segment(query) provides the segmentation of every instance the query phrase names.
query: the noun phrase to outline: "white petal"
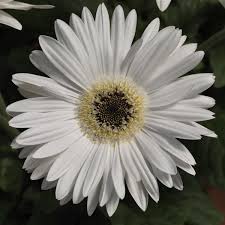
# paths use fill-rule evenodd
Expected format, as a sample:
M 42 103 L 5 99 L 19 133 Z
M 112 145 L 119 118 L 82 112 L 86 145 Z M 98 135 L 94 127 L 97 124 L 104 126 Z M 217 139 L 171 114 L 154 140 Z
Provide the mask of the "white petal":
M 183 36 L 182 36 L 178 45 L 174 52 L 171 54 L 167 62 L 164 63 L 174 62 L 179 59 L 183 59 L 188 56 L 192 54 L 196 51 L 197 47 L 197 44 L 195 43 L 186 44 L 182 46 L 180 46 L 183 42 L 182 37 L 185 37 Z
M 77 172 L 76 166 L 72 166 L 62 177 L 60 177 L 57 183 L 56 190 L 56 198 L 57 200 L 61 200 L 67 196 L 70 193 L 74 186 L 77 176 L 78 173 Z
M 63 137 L 58 139 L 51 142 L 49 142 L 45 144 L 38 148 L 37 149 L 33 155 L 33 158 L 46 158 L 51 156 L 56 155 L 63 152 L 64 151 L 74 142 L 75 142 L 78 137 L 77 136 L 77 132 L 75 131 L 73 132 L 72 132 L 68 135 L 63 136 Z
M 85 197 L 89 195 L 89 193 L 93 191 L 99 183 L 103 175 L 105 167 L 105 164 L 107 156 L 107 145 L 102 145 L 104 144 L 100 145 L 93 159 L 88 171 L 84 182 L 83 193 L 83 194 Z
M 83 187 L 84 183 L 87 173 L 92 161 L 95 154 L 98 148 L 98 147 L 96 144 L 94 147 L 93 145 L 93 149 L 89 154 L 81 169 L 77 178 L 73 192 L 73 203 L 76 204 L 80 203 L 84 198 L 83 193 Z
M 2 10 L 0 10 L 0 23 L 3 24 L 4 24 L 19 30 L 22 30 L 22 25 L 18 22 L 20 21 L 18 21 L 10 15 Z
M 40 95 L 38 94 L 33 93 L 29 91 L 27 91 L 21 88 L 19 88 L 17 89 L 20 94 L 25 98 L 31 98 L 40 97 Z
M 175 174 L 177 175 L 172 176 L 173 182 L 174 187 L 179 190 L 183 190 L 183 183 L 181 177 L 179 173 Z
M 185 57 L 181 57 L 183 53 L 182 49 L 180 54 L 180 51 L 175 52 L 177 53 L 169 57 L 167 61 L 165 62 L 159 67 L 157 69 L 153 74 L 152 73 L 148 82 L 146 82 L 146 88 L 148 88 L 149 92 L 151 92 L 167 84 L 190 71 L 196 67 L 202 60 L 204 56 L 204 52 L 201 51 L 193 53 Z
M 179 141 L 174 138 L 163 136 L 154 132 L 151 132 L 151 134 L 155 139 L 160 146 L 166 151 L 175 156 L 181 160 L 189 164 L 194 165 L 196 164 L 196 161 L 186 147 Z
M 83 69 L 86 71 L 86 79 L 90 79 L 92 75 L 92 73 L 87 63 L 88 59 L 88 55 L 87 55 L 86 51 L 81 42 L 74 32 L 71 27 L 61 20 L 56 20 L 55 25 L 55 30 L 58 41 L 62 43 L 63 45 L 67 47 L 67 48 L 81 64 Z
M 149 43 L 146 47 L 141 48 L 136 55 L 128 71 L 128 75 L 133 78 L 135 78 L 138 83 L 138 78 L 143 74 L 141 73 L 147 70 L 146 68 L 149 67 L 149 68 L 153 66 L 157 63 L 159 63 L 158 61 L 156 62 L 157 57 L 152 57 L 156 54 L 160 54 L 161 56 L 161 49 L 165 49 L 164 53 L 166 54 L 162 55 L 162 57 L 167 57 L 176 46 L 177 45 L 173 45 L 173 43 L 175 44 L 177 40 L 177 38 L 175 38 L 177 32 L 174 27 L 167 27 L 160 31 Z M 158 49 L 160 49 L 159 53 Z M 169 43 L 168 41 L 169 38 Z
M 192 175 L 195 175 L 196 173 L 193 167 L 190 165 L 181 160 L 176 157 L 172 155 L 171 156 L 175 162 L 177 166 L 178 167 L 184 171 Z
M 116 193 L 117 192 L 113 192 L 113 193 L 110 200 L 109 201 L 106 205 L 107 212 L 110 217 L 114 214 L 118 206 L 119 202 L 119 198 Z
M 162 150 L 155 140 L 150 134 L 150 132 L 148 132 L 148 135 L 147 135 L 143 132 L 138 135 L 137 136 L 139 147 L 141 151 L 144 156 L 149 162 L 151 164 L 152 164 L 160 170 L 167 173 L 172 174 L 176 174 L 177 172 L 176 166 L 174 162 L 168 154 Z
M 106 204 L 109 200 L 111 196 L 111 194 L 113 190 L 113 183 L 111 174 L 111 170 L 113 157 L 114 152 L 113 151 L 110 147 L 107 151 L 108 151 L 108 156 L 106 160 L 106 167 L 103 176 L 102 182 L 102 186 L 100 191 L 99 200 L 99 204 L 101 207 Z
M 72 52 L 73 54 L 80 62 L 81 63 L 87 60 L 87 56 L 86 51 L 83 46 L 79 39 L 69 25 L 68 25 L 63 21 L 58 19 L 55 23 L 55 30 L 58 41 L 62 43 L 65 47 L 66 46 L 68 50 Z M 84 67 L 84 64 L 83 65 Z
M 175 54 L 178 50 L 182 49 L 182 48 L 188 51 L 190 54 L 196 51 L 197 47 L 197 44 L 188 44 L 183 46 L 183 45 L 185 42 L 187 38 L 187 37 L 188 36 L 185 35 L 181 36 L 180 40 L 177 46 L 171 54 L 171 55 Z M 181 57 L 182 56 L 184 57 L 184 53 L 183 56 L 181 53 Z
M 10 146 L 11 146 L 12 149 L 19 149 L 25 147 L 24 145 L 21 145 L 16 142 L 16 138 L 14 138 Z
M 167 39 L 163 41 L 157 40 L 160 36 L 160 32 L 158 33 L 159 37 L 156 35 L 155 39 L 150 42 L 153 44 L 151 50 L 146 57 L 146 59 L 145 57 L 141 63 L 140 61 L 141 64 L 137 69 L 133 71 L 135 77 L 134 79 L 140 84 L 144 83 L 144 85 L 154 71 L 159 67 L 161 67 L 162 64 L 167 58 L 174 50 L 178 44 L 181 36 L 182 31 L 177 29 L 171 33 L 167 36 Z M 152 43 L 157 42 L 154 44 Z
M 101 54 L 99 46 L 98 37 L 95 24 L 94 19 L 89 9 L 85 7 L 84 6 L 82 13 L 82 18 L 84 22 L 84 24 L 87 34 L 85 38 L 89 37 L 90 45 L 89 43 L 89 47 L 91 44 L 91 48 L 92 48 L 95 55 L 92 57 L 96 57 L 96 62 L 98 66 L 98 72 L 101 76 L 104 73 L 103 68 L 103 66 L 101 58 Z
M 186 124 L 180 122 L 169 120 L 164 119 L 159 117 L 153 117 L 152 115 L 151 120 L 146 121 L 147 127 L 164 135 L 177 138 L 191 140 L 196 140 L 201 139 L 201 136 L 198 130 L 198 129 Z
M 43 177 L 48 173 L 49 169 L 54 161 L 55 161 L 55 157 L 53 158 L 48 159 L 50 160 L 45 161 L 42 163 L 37 167 L 36 167 L 32 173 L 31 178 L 31 180 L 35 180 L 39 179 Z
M 100 74 L 101 74 L 100 69 L 98 62 L 97 54 L 95 50 L 91 40 L 89 36 L 89 32 L 85 26 L 85 25 L 78 15 L 72 14 L 70 20 L 70 25 L 71 27 L 79 38 L 83 45 L 87 53 L 88 53 L 89 59 L 87 63 L 89 63 L 89 64 L 92 69 L 93 73 L 93 77 L 98 78 Z
M 131 10 L 127 16 L 125 23 L 125 28 L 124 45 L 123 47 L 124 49 L 123 57 L 125 57 L 127 54 L 131 46 L 135 35 L 137 23 L 137 14 L 135 10 Z
M 132 179 L 132 178 L 128 176 L 126 180 L 127 186 L 130 193 L 137 204 L 143 211 L 145 211 L 147 207 L 148 200 L 147 193 L 144 188 L 142 183 L 141 182 L 137 182 Z
M 69 194 L 62 199 L 60 201 L 60 205 L 62 206 L 68 203 L 72 198 L 72 192 L 69 193 Z
M 200 134 L 206 136 L 214 138 L 217 138 L 217 134 L 213 131 L 212 131 L 209 129 L 195 122 L 192 122 L 189 124 L 197 128 Z
M 181 82 L 177 81 L 165 86 L 157 91 L 156 91 L 149 96 L 149 106 L 151 110 L 156 110 L 166 106 L 171 105 L 185 98 L 188 94 L 192 90 L 190 84 L 187 82 Z
M 112 19 L 111 30 L 111 43 L 113 52 L 113 56 L 114 68 L 113 66 L 115 76 L 118 76 L 120 71 L 120 66 L 124 56 L 124 51 L 125 25 L 124 11 L 120 5 L 118 5 L 115 9 L 113 13 Z
M 183 35 L 180 40 L 178 47 L 181 47 L 185 42 L 187 38 L 187 36 L 185 35 Z
M 178 103 L 166 109 L 164 109 L 156 111 L 152 111 L 152 115 L 154 115 L 177 121 L 182 121 L 186 122 L 193 121 L 202 121 L 209 120 L 214 118 L 214 113 L 208 110 L 190 106 L 191 105 L 186 105 Z
M 160 21 L 159 18 L 157 18 L 152 21 L 151 22 L 146 28 L 142 35 L 141 39 L 143 40 L 143 46 L 148 42 L 153 39 L 158 32 L 159 30 L 160 25 Z
M 89 40 L 88 37 L 86 38 L 84 37 L 89 36 L 87 34 L 86 28 L 85 30 L 84 24 L 81 18 L 75 14 L 72 13 L 70 19 L 70 26 L 78 37 L 80 41 L 81 41 L 87 53 L 88 51 L 88 47 L 92 47 L 87 45 L 91 44 L 86 41 L 84 40 Z
M 60 72 L 64 74 L 64 76 L 72 82 L 75 87 L 76 85 L 79 90 L 85 89 L 85 84 L 89 84 L 87 79 L 85 79 L 85 72 L 82 67 L 81 65 L 71 53 L 60 43 L 54 39 L 50 37 L 46 36 L 40 36 L 39 39 L 40 46 L 47 57 L 52 63 Z
M 131 151 L 133 151 L 129 143 L 120 143 L 120 152 L 121 160 L 123 164 L 123 166 L 125 170 L 128 175 L 128 176 L 132 176 L 132 180 L 133 179 L 136 181 L 140 181 L 141 179 L 140 173 L 139 172 L 135 165 L 134 161 L 130 152 Z
M 138 168 L 142 177 L 142 181 L 145 188 L 154 201 L 158 202 L 159 200 L 159 191 L 157 181 L 149 169 L 143 156 L 140 151 L 138 145 L 137 147 L 136 141 L 131 143 L 134 151 L 132 152 L 133 154 L 133 159 L 135 160 L 137 168 Z
M 35 112 L 29 112 L 20 114 L 16 116 L 9 121 L 9 125 L 12 127 L 21 128 L 28 128 L 35 127 L 49 123 L 54 123 L 57 121 L 63 121 L 75 119 L 75 113 L 76 112 L 72 111 L 56 112 L 58 111 L 54 112 L 43 113 Z
M 124 175 L 124 169 L 123 169 L 121 161 L 119 152 L 120 150 L 118 145 L 116 145 L 114 151 L 114 157 L 112 165 L 112 177 L 115 190 L 118 196 L 122 199 L 125 197 L 125 192 Z
M 33 64 L 34 66 L 57 82 L 63 86 L 68 88 L 74 91 L 75 92 L 79 93 L 80 91 L 79 87 L 70 83 L 72 82 L 67 78 L 64 76 L 63 71 L 61 71 L 58 69 L 56 67 L 46 56 L 43 52 L 39 50 L 34 50 L 30 55 L 30 60 Z
M 201 95 L 197 95 L 199 96 L 189 99 L 185 99 L 181 101 L 180 100 L 180 104 L 183 104 L 189 106 L 203 108 L 210 108 L 214 106 L 215 104 L 215 100 L 212 98 L 207 96 Z
M 100 184 L 96 187 L 95 187 L 88 197 L 87 206 L 87 211 L 89 216 L 91 216 L 95 210 L 98 204 L 99 195 L 100 191 Z
M 46 97 L 38 97 L 36 98 L 32 98 L 19 101 L 13 103 L 6 108 L 6 111 L 11 115 L 13 115 L 13 113 L 30 112 L 46 112 L 65 111 L 70 111 L 74 110 L 75 107 L 74 104 L 68 103 L 64 101 L 58 100 L 52 98 Z
M 71 133 L 77 129 L 79 129 L 78 128 L 75 121 L 66 121 L 64 122 L 57 122 L 53 124 L 48 124 L 37 127 L 31 128 L 23 132 L 16 138 L 16 142 L 19 144 L 26 145 L 34 145 L 46 143 L 52 141 L 53 141 L 66 135 Z
M 158 6 L 161 11 L 165 11 L 168 7 L 171 1 L 172 0 L 156 0 Z
M 184 77 L 180 79 L 180 83 L 182 86 L 182 83 L 190 83 L 191 86 L 192 84 L 192 88 L 191 90 L 186 97 L 187 98 L 192 98 L 208 89 L 209 88 L 214 84 L 215 80 L 215 76 L 213 76 L 213 74 L 208 73 L 205 73 L 201 74 L 195 74 L 187 76 Z
M 157 91 L 153 92 L 149 97 L 151 101 L 150 107 L 153 108 L 158 108 L 172 104 L 173 104 L 182 99 L 187 98 L 192 98 L 209 88 L 211 86 L 212 86 L 215 81 L 215 77 L 211 74 L 196 74 L 192 75 L 186 76 L 170 84 L 161 88 Z
M 142 39 L 140 39 L 136 41 L 132 46 L 126 56 L 122 63 L 121 68 L 121 76 L 123 76 L 127 75 L 127 72 L 135 57 L 135 56 L 141 47 L 143 42 L 142 43 Z
M 29 167 L 32 166 L 32 163 L 35 162 L 34 164 L 37 162 L 41 162 L 44 160 L 40 161 L 39 161 L 35 159 L 31 156 L 33 156 L 33 154 L 39 146 L 28 146 L 29 149 L 29 147 L 31 148 L 29 152 L 26 153 L 27 156 L 25 162 L 24 160 L 23 168 Z M 35 164 L 34 169 L 36 166 Z
M 153 172 L 154 174 L 158 179 L 161 183 L 170 188 L 173 186 L 173 181 L 171 176 L 174 176 L 161 171 L 154 166 L 152 166 Z
M 23 148 L 19 154 L 19 158 L 21 159 L 26 158 L 29 154 L 35 150 L 36 150 L 36 146 L 27 146 Z
M 0 8 L 3 9 L 8 9 L 25 10 L 29 10 L 33 8 L 38 9 L 51 9 L 55 7 L 51 5 L 35 5 L 21 2 L 15 1 L 7 1 L 9 2 L 5 2 L 1 3 L 1 4 Z
M 47 178 L 43 179 L 43 181 L 41 187 L 42 190 L 47 190 L 51 189 L 55 187 L 57 183 L 57 181 L 49 182 L 45 179 Z
M 35 74 L 17 73 L 19 74 L 14 74 L 13 77 L 12 82 L 18 86 L 18 87 L 23 89 L 29 92 L 31 92 L 40 96 L 53 97 L 54 97 L 73 103 L 75 102 L 77 98 L 79 98 L 78 94 L 67 89 L 60 85 L 52 79 L 41 76 L 33 75 Z
M 14 0 L 1 0 L 2 3 L 7 3 L 12 1 Z
M 101 54 L 101 58 L 104 74 L 108 76 L 108 75 L 112 75 L 113 70 L 112 57 L 112 49 L 110 39 L 110 25 L 109 14 L 103 2 L 101 5 L 99 5 L 96 15 L 96 21 L 95 21 L 98 32 L 99 46 L 100 46 Z
M 49 159 L 45 159 L 39 160 L 32 158 L 32 154 L 34 153 L 30 153 L 26 159 L 23 165 L 23 169 L 28 170 L 31 172 L 32 171 L 40 165 L 45 162 L 50 160 L 50 157 Z
M 35 168 L 38 167 L 41 162 L 36 160 L 32 159 L 32 157 L 27 157 L 24 163 L 22 168 L 25 170 L 26 170 L 27 173 L 32 173 Z
M 91 149 L 92 144 L 90 142 L 87 138 L 83 137 L 81 137 L 74 143 L 64 152 L 58 157 L 50 169 L 46 179 L 49 181 L 53 181 L 61 177 L 67 171 L 73 166 L 75 165 L 77 171 L 79 171 L 83 163 Z

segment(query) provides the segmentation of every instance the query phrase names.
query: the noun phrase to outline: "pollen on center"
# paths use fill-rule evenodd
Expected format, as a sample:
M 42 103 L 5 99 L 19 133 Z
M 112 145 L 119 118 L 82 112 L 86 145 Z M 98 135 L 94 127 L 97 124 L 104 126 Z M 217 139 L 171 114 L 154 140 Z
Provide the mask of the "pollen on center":
M 144 96 L 142 92 L 134 83 L 126 79 L 121 80 L 110 80 L 97 82 L 88 89 L 81 97 L 78 112 L 78 117 L 82 131 L 92 140 L 95 142 L 98 141 L 102 143 L 107 143 L 109 142 L 114 143 L 120 141 L 124 141 L 130 138 L 139 130 L 143 127 L 144 119 Z

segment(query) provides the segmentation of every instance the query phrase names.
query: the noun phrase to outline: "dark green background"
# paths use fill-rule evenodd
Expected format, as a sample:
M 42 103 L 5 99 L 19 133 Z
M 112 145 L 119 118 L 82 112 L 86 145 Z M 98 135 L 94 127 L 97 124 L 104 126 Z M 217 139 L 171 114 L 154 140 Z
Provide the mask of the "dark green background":
M 158 205 L 150 200 L 148 209 L 145 213 L 140 210 L 127 192 L 125 200 L 121 201 L 115 214 L 111 219 L 107 215 L 104 208 L 98 208 L 92 217 L 87 217 L 85 201 L 78 205 L 67 204 L 61 208 L 54 196 L 54 190 L 40 192 L 40 181 L 30 181 L 29 176 L 21 168 L 24 161 L 17 159 L 18 151 L 10 149 L 9 144 L 19 131 L 8 127 L 7 123 L 8 117 L 4 112 L 5 108 L 4 102 L 8 104 L 23 98 L 18 93 L 16 88 L 11 82 L 12 74 L 20 72 L 41 73 L 34 68 L 29 61 L 29 55 L 33 49 L 39 49 L 38 38 L 40 34 L 54 36 L 54 21 L 59 18 L 68 22 L 71 13 L 81 14 L 82 7 L 87 6 L 94 14 L 98 5 L 103 1 L 95 0 L 26 0 L 26 2 L 36 4 L 51 4 L 57 7 L 51 10 L 32 10 L 28 12 L 7 10 L 23 24 L 23 31 L 18 31 L 0 24 L 0 86 L 2 97 L 0 101 L 0 225 L 86 225 L 90 224 L 109 225 L 220 225 L 224 217 L 215 209 L 206 191 L 208 187 L 225 188 L 225 83 L 225 10 L 217 0 L 173 0 L 168 10 L 163 13 L 159 11 L 154 0 L 142 0 L 104 1 L 111 13 L 116 5 L 121 4 L 126 13 L 134 7 L 138 13 L 138 25 L 136 38 L 139 38 L 144 29 L 150 21 L 156 17 L 161 17 L 161 28 L 172 24 L 183 29 L 183 33 L 189 36 L 188 42 L 199 42 L 199 49 L 206 50 L 206 55 L 202 63 L 193 72 L 214 72 L 216 76 L 216 84 L 205 93 L 215 98 L 217 103 L 213 110 L 216 114 L 216 120 L 204 124 L 216 131 L 219 136 L 217 140 L 205 138 L 198 142 L 186 142 L 187 145 L 197 160 L 197 176 L 195 177 L 182 173 L 185 189 L 181 192 L 160 186 L 161 197 Z

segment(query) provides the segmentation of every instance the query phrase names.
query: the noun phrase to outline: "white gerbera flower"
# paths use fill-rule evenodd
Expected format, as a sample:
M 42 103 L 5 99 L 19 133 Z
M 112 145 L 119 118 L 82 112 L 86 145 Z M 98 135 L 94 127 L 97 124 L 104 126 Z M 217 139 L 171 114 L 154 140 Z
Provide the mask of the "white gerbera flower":
M 0 0 L 0 23 L 3 24 L 7 25 L 16 29 L 21 30 L 22 28 L 22 26 L 19 21 L 4 11 L 2 10 L 8 9 L 25 10 L 29 10 L 33 8 L 40 9 L 49 9 L 54 7 L 55 6 L 47 5 L 34 5 L 26 3 L 16 1 L 12 0 Z
M 165 11 L 167 9 L 171 2 L 171 0 L 156 0 L 156 2 L 158 6 L 161 11 Z
M 214 99 L 200 94 L 214 83 L 214 76 L 210 74 L 194 74 L 182 77 L 186 73 L 192 70 L 202 59 L 205 54 L 201 51 L 196 52 L 197 44 L 184 44 L 186 37 L 181 35 L 181 30 L 172 27 L 167 27 L 159 31 L 159 18 L 152 21 L 143 33 L 142 37 L 132 45 L 136 28 L 137 16 L 134 9 L 125 18 L 122 6 L 117 6 L 113 14 L 111 24 L 105 4 L 101 4 L 98 8 L 95 19 L 87 8 L 82 10 L 82 19 L 73 14 L 70 21 L 70 26 L 58 19 L 55 24 L 55 29 L 57 40 L 46 36 L 40 36 L 39 42 L 43 51 L 34 51 L 30 57 L 33 64 L 51 78 L 28 74 L 14 74 L 13 83 L 17 85 L 21 94 L 29 99 L 10 104 L 7 108 L 7 112 L 14 117 L 9 123 L 11 127 L 22 128 L 29 128 L 17 137 L 11 145 L 15 148 L 23 148 L 20 154 L 20 158 L 26 158 L 24 167 L 31 175 L 32 180 L 44 178 L 42 189 L 48 189 L 56 186 L 56 197 L 62 205 L 71 200 L 76 204 L 88 197 L 87 207 L 88 215 L 92 214 L 98 204 L 101 206 L 105 205 L 110 216 L 115 212 L 120 199 L 124 199 L 126 186 L 140 208 L 145 211 L 148 203 L 148 194 L 155 202 L 159 201 L 159 192 L 157 179 L 168 187 L 184 189 L 177 167 L 193 175 L 195 160 L 185 146 L 176 139 L 200 140 L 202 135 L 216 137 L 215 133 L 200 125 L 195 122 L 212 119 L 214 114 L 206 109 L 215 105 Z

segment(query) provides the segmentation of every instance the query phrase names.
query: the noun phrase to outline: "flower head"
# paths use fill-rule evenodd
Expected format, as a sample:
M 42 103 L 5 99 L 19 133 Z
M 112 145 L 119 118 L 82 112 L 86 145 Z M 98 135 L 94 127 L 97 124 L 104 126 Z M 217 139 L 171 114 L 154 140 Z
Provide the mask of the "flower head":
M 5 25 L 10 26 L 16 29 L 20 30 L 22 29 L 22 25 L 13 17 L 4 11 L 2 10 L 8 9 L 25 10 L 29 10 L 33 8 L 40 9 L 49 9 L 54 7 L 55 6 L 47 5 L 34 5 L 26 3 L 16 1 L 12 0 L 1 0 L 0 3 L 0 23 Z
M 94 18 L 88 9 L 84 8 L 82 12 L 82 19 L 73 14 L 69 25 L 60 20 L 55 21 L 55 29 L 57 40 L 46 36 L 40 36 L 39 40 L 42 51 L 34 51 L 30 56 L 31 61 L 39 69 L 51 78 L 30 74 L 14 74 L 13 83 L 17 85 L 21 94 L 28 99 L 11 104 L 7 108 L 7 112 L 14 117 L 9 123 L 11 127 L 26 128 L 12 143 L 12 148 L 23 148 L 20 154 L 20 158 L 25 158 L 24 169 L 31 173 L 31 180 L 43 178 L 42 189 L 48 189 L 56 186 L 56 197 L 62 205 L 71 200 L 76 204 L 88 197 L 87 207 L 88 215 L 92 214 L 98 204 L 106 207 L 110 217 L 115 211 L 119 202 L 125 195 L 125 185 L 141 210 L 146 210 L 149 194 L 154 201 L 158 202 L 159 198 L 158 180 L 169 188 L 174 187 L 179 190 L 184 189 L 178 168 L 194 175 L 195 171 L 192 166 L 196 163 L 188 149 L 177 139 L 198 140 L 203 136 L 216 137 L 215 133 L 197 123 L 201 121 L 212 119 L 214 114 L 207 109 L 215 104 L 214 99 L 200 94 L 214 84 L 214 76 L 210 74 L 194 74 L 183 76 L 198 65 L 204 56 L 203 51 L 196 51 L 197 44 L 184 44 L 187 36 L 182 36 L 182 31 L 173 27 L 167 27 L 159 31 L 159 19 L 155 19 L 148 25 L 141 38 L 132 44 L 135 34 L 137 19 L 135 10 L 131 11 L 125 19 L 122 6 L 117 6 L 113 14 L 111 24 L 106 6 L 101 3 Z

